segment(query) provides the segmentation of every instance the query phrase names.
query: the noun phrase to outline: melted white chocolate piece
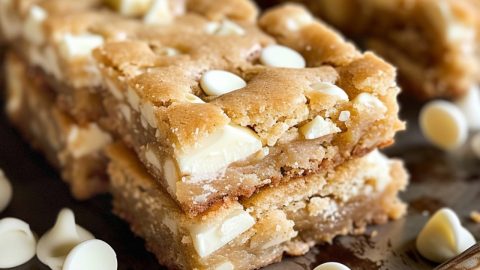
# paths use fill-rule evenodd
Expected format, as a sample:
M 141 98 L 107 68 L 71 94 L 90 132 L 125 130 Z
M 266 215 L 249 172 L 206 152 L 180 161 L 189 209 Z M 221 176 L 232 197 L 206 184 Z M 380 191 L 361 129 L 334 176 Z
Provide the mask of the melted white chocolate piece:
M 9 204 L 11 200 L 13 191 L 11 185 L 9 181 L 1 169 L 0 170 L 0 212 L 1 212 L 6 209 L 6 208 Z
M 331 120 L 322 118 L 321 116 L 316 116 L 313 120 L 304 125 L 299 128 L 300 131 L 304 136 L 307 140 L 320 138 L 320 137 L 336 133 L 341 132 L 341 129 L 336 126 Z
M 237 210 L 236 208 L 225 216 L 214 217 L 208 220 L 203 220 L 199 223 L 191 225 L 190 232 L 193 242 L 194 247 L 200 257 L 204 258 L 221 248 L 250 228 L 255 224 L 255 219 L 239 206 Z
M 462 226 L 458 217 L 451 209 L 443 208 L 435 213 L 426 224 L 418 236 L 416 242 L 416 246 L 421 255 L 430 260 L 439 263 L 443 262 L 461 253 L 476 243 L 476 242 L 472 234 Z
M 25 263 L 35 256 L 35 252 L 36 240 L 28 224 L 21 220 L 13 218 L 5 218 L 0 220 L 0 268 L 12 268 L 21 265 Z
M 53 270 L 61 270 L 63 266 L 66 257 L 73 248 L 79 244 L 87 240 L 94 239 L 94 236 L 89 232 L 75 223 L 74 213 L 69 209 L 62 209 L 58 215 L 55 225 L 40 238 L 37 247 L 37 255 L 40 261 L 49 267 Z
M 94 239 L 92 240 L 88 240 L 79 244 L 71 250 L 66 258 L 63 266 L 63 270 L 117 270 L 117 261 L 116 254 L 112 247 L 104 241 Z
M 225 126 L 197 143 L 192 147 L 183 151 L 178 151 L 176 155 L 177 166 L 182 175 L 203 176 L 208 177 L 219 172 L 230 164 L 234 162 L 242 160 L 262 149 L 262 144 L 258 137 L 254 132 L 247 128 L 230 124 Z

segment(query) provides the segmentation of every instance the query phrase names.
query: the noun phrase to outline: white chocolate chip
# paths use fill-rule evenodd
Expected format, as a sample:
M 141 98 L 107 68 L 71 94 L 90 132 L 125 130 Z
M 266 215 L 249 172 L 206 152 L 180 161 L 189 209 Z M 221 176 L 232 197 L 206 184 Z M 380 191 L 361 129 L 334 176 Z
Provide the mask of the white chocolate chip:
M 473 152 L 478 159 L 480 159 L 480 132 L 478 132 L 472 137 L 471 142 L 471 147 Z
M 173 15 L 170 9 L 168 0 L 153 0 L 153 2 L 144 17 L 144 22 L 148 24 L 166 24 L 170 23 L 173 19 Z
M 90 56 L 92 51 L 96 48 L 100 46 L 104 43 L 103 37 L 98 35 L 88 34 L 77 35 L 65 34 L 62 38 L 59 45 L 60 51 L 64 58 L 69 59 L 81 58 Z
M 469 128 L 477 130 L 480 130 L 480 89 L 476 86 L 469 89 L 467 93 L 462 97 L 456 100 L 455 103 L 457 105 L 464 115 L 468 124 Z
M 443 262 L 461 253 L 476 243 L 476 242 L 472 234 L 462 226 L 458 216 L 451 209 L 443 208 L 435 213 L 426 224 L 416 239 L 416 246 L 421 255 L 430 260 L 439 263 Z
M 245 34 L 245 30 L 242 27 L 235 23 L 229 20 L 224 20 L 221 22 L 211 22 L 205 25 L 205 31 L 207 34 L 224 36 L 231 35 L 238 35 L 240 36 Z
M 463 114 L 455 105 L 447 101 L 432 101 L 423 107 L 420 113 L 420 127 L 425 137 L 435 145 L 445 150 L 452 150 L 459 147 L 466 141 L 468 130 L 467 123 Z
M 72 249 L 66 258 L 64 263 L 63 270 L 117 270 L 117 266 L 118 266 L 116 254 L 112 247 L 104 241 L 94 239 L 83 242 Z
M 145 158 L 148 162 L 148 163 L 152 165 L 159 170 L 163 169 L 161 167 L 161 166 L 160 162 L 156 155 L 154 151 L 150 149 L 147 149 L 145 152 Z
M 185 93 L 185 98 L 187 102 L 194 103 L 204 103 L 206 102 L 202 100 L 202 99 L 197 96 L 193 94 L 187 93 L 186 95 Z
M 137 16 L 145 14 L 145 13 L 152 4 L 152 0 L 107 0 L 120 14 L 128 16 Z
M 341 111 L 339 115 L 338 120 L 342 122 L 345 122 L 349 120 L 351 115 L 350 111 Z
M 33 6 L 29 11 L 28 16 L 24 24 L 23 33 L 25 39 L 34 44 L 39 45 L 43 43 L 45 38 L 44 33 L 42 26 L 43 23 L 48 16 L 45 10 L 38 6 Z
M 378 113 L 385 113 L 387 110 L 386 106 L 384 105 L 380 99 L 373 95 L 369 93 L 361 93 L 355 98 L 354 103 L 370 108 L 372 110 L 378 111 Z
M 79 158 L 97 152 L 101 150 L 108 144 L 112 141 L 111 136 L 106 132 L 99 128 L 96 123 L 90 123 L 85 127 L 73 126 L 70 130 L 67 140 L 67 148 L 74 158 Z
M 217 173 L 221 170 L 225 168 L 231 163 L 242 160 L 262 149 L 262 143 L 256 134 L 248 128 L 232 125 L 226 125 L 189 148 L 181 151 L 177 151 L 175 156 L 178 164 L 179 169 L 183 175 L 197 175 L 210 176 Z
M 156 52 L 161 55 L 170 57 L 180 55 L 181 53 L 180 51 L 174 48 L 170 47 L 164 47 L 157 49 Z
M 13 191 L 10 182 L 1 169 L 0 170 L 0 212 L 1 212 L 6 209 L 9 204 L 11 200 Z
M 5 218 L 0 220 L 0 268 L 12 268 L 23 264 L 27 262 L 35 256 L 35 252 L 36 240 L 28 224 L 21 220 L 13 218 Z
M 334 262 L 328 262 L 320 265 L 313 269 L 316 270 L 350 270 L 350 268 L 340 263 Z
M 302 55 L 295 51 L 287 47 L 279 45 L 270 45 L 263 49 L 261 53 L 260 60 L 261 63 L 267 66 L 275 67 L 290 68 L 305 68 L 306 64 L 305 60 Z
M 212 70 L 205 72 L 201 78 L 200 83 L 202 90 L 208 95 L 213 96 L 217 96 L 221 95 L 243 88 L 247 85 L 245 81 L 242 78 L 235 74 L 230 72 L 219 70 Z
M 323 118 L 320 116 L 316 116 L 314 119 L 306 124 L 299 128 L 300 132 L 304 135 L 305 139 L 316 139 L 321 137 L 324 136 L 336 133 L 341 132 L 341 129 L 336 126 L 333 122 L 328 119 L 327 120 Z
M 53 270 L 61 270 L 63 266 L 66 257 L 75 246 L 87 240 L 94 239 L 94 236 L 89 232 L 75 223 L 74 213 L 69 209 L 62 209 L 58 215 L 55 225 L 40 238 L 36 249 L 39 260 Z
M 233 270 L 235 269 L 233 264 L 229 261 L 227 261 L 218 265 L 213 269 L 217 270 Z
M 200 257 L 203 258 L 211 254 L 227 244 L 241 234 L 249 229 L 255 224 L 255 219 L 242 209 L 236 209 L 224 217 L 222 217 L 204 220 L 201 223 L 192 225 L 190 229 L 190 233 L 193 241 L 194 247 Z
M 130 105 L 134 110 L 139 111 L 140 109 L 140 98 L 137 93 L 133 89 L 129 88 L 128 87 L 127 94 L 127 100 Z
M 164 178 L 166 179 L 169 189 L 170 192 L 174 194 L 176 193 L 176 182 L 180 180 L 179 177 L 178 168 L 174 161 L 172 159 L 168 158 L 164 162 L 163 166 Z
M 309 13 L 303 13 L 300 15 L 298 15 L 287 20 L 287 28 L 291 31 L 297 31 L 301 28 L 309 24 L 313 23 L 314 20 L 311 14 Z
M 342 101 L 346 102 L 349 101 L 349 98 L 345 91 L 339 87 L 334 84 L 326 82 L 320 82 L 311 85 L 312 89 L 317 92 L 326 95 L 335 97 L 338 101 Z
M 154 105 L 150 102 L 145 102 L 140 106 L 142 116 L 146 119 L 147 122 L 151 127 L 155 128 L 157 127 L 156 120 L 155 109 Z

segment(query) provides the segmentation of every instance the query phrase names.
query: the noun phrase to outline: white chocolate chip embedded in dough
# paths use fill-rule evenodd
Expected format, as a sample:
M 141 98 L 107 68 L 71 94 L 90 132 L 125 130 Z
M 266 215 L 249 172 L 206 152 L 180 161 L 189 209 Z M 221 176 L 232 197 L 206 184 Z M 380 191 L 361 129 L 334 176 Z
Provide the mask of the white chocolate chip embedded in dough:
M 313 120 L 304 125 L 299 129 L 302 134 L 304 135 L 305 139 L 316 139 L 321 137 L 324 136 L 336 133 L 341 132 L 341 129 L 336 126 L 333 122 L 327 119 L 327 120 L 323 118 L 320 116 L 316 116 Z
M 342 122 L 345 122 L 349 120 L 351 115 L 350 111 L 341 111 L 339 115 L 338 120 Z
M 252 227 L 255 223 L 255 219 L 242 209 L 235 209 L 225 216 L 219 217 L 214 217 L 211 219 L 202 220 L 200 223 L 192 225 L 190 229 L 190 234 L 192 238 L 194 247 L 200 257 L 202 258 L 206 257 L 227 244 L 232 240 Z
M 461 253 L 476 243 L 476 242 L 472 234 L 462 226 L 458 217 L 451 209 L 443 208 L 435 213 L 426 224 L 416 239 L 416 246 L 421 255 L 430 260 L 439 263 L 443 262 Z
M 315 91 L 322 94 L 334 97 L 339 101 L 345 101 L 343 102 L 349 101 L 349 98 L 345 91 L 339 87 L 334 84 L 326 82 L 320 82 L 311 85 L 313 91 Z
M 302 55 L 294 50 L 284 46 L 278 45 L 270 45 L 262 50 L 260 57 L 260 62 L 266 66 L 288 68 L 305 68 L 306 64 L 305 60 Z
M 116 254 L 112 247 L 104 241 L 94 239 L 83 242 L 72 249 L 66 258 L 64 263 L 63 270 L 117 270 L 118 264 Z
M 452 150 L 457 148 L 462 145 L 466 141 L 468 133 L 468 126 L 465 117 L 459 109 L 453 104 L 447 101 L 432 101 L 423 107 L 420 113 L 420 120 L 419 120 L 421 129 L 425 137 L 435 145 L 445 150 Z
M 476 130 L 480 130 L 480 90 L 478 86 L 476 86 L 469 89 L 467 93 L 462 97 L 456 100 L 455 103 L 463 113 L 467 121 L 469 128 Z
M 24 24 L 23 30 L 23 34 L 26 40 L 36 45 L 39 45 L 43 43 L 45 39 L 44 32 L 42 26 L 43 23 L 48 16 L 45 10 L 38 6 L 32 6 L 29 11 L 28 16 Z
M 200 85 L 203 91 L 208 95 L 213 96 L 217 96 L 221 95 L 243 88 L 247 85 L 245 81 L 242 78 L 235 74 L 230 72 L 219 70 L 210 70 L 203 74 L 200 81 Z
M 173 19 L 174 17 L 171 10 L 169 6 L 169 1 L 167 0 L 153 0 L 153 3 L 150 4 L 150 7 L 146 13 L 143 19 L 145 23 L 150 24 L 157 24 L 162 25 L 170 23 Z
M 313 269 L 316 270 L 350 270 L 350 268 L 340 263 L 334 262 L 328 262 L 320 265 Z
M 185 93 L 185 98 L 187 102 L 194 103 L 204 103 L 206 102 L 202 100 L 202 99 L 197 96 L 193 94 L 187 93 L 186 95 Z
M 91 34 L 87 34 L 77 35 L 65 34 L 62 38 L 59 45 L 60 51 L 63 57 L 70 59 L 81 58 L 90 56 L 92 51 L 96 48 L 100 46 L 105 42 L 102 36 Z
M 12 268 L 23 264 L 27 262 L 35 256 L 36 240 L 28 224 L 21 220 L 13 218 L 5 218 L 0 220 L 0 268 Z
M 5 175 L 3 171 L 0 169 L 0 212 L 1 212 L 6 209 L 10 202 L 12 197 L 12 193 L 13 193 L 12 187 L 8 179 Z
M 75 223 L 74 213 L 69 209 L 62 209 L 58 215 L 55 225 L 39 239 L 37 247 L 37 256 L 41 262 L 48 266 L 53 270 L 61 270 L 63 266 L 66 257 L 71 250 L 77 245 L 87 240 L 94 239 L 94 236 L 89 232 Z
M 206 23 L 205 29 L 204 29 L 207 34 L 214 35 L 226 36 L 229 35 L 238 35 L 240 36 L 245 34 L 245 30 L 240 26 L 232 21 L 228 20 L 224 20 L 221 22 L 211 22 L 207 24 Z
M 180 180 L 179 176 L 178 167 L 172 159 L 168 158 L 164 161 L 163 168 L 164 178 L 166 179 L 168 186 L 170 192 L 174 194 L 176 193 L 176 182 Z
M 145 13 L 152 4 L 152 0 L 105 0 L 106 2 L 122 15 L 131 16 L 137 16 L 145 14 Z
M 104 131 L 95 123 L 90 123 L 85 127 L 73 126 L 70 130 L 69 134 L 67 138 L 67 150 L 71 153 L 73 157 L 78 158 L 94 153 L 101 150 L 108 144 L 112 141 L 111 137 L 108 133 Z
M 213 175 L 218 174 L 221 170 L 226 168 L 231 163 L 242 160 L 262 149 L 262 144 L 259 138 L 254 132 L 247 128 L 231 124 L 226 125 L 202 140 L 198 142 L 192 147 L 176 152 L 175 156 L 179 170 L 183 175 L 202 176 L 210 177 Z
M 233 264 L 229 261 L 227 261 L 218 265 L 213 269 L 217 270 L 234 270 L 235 268 Z

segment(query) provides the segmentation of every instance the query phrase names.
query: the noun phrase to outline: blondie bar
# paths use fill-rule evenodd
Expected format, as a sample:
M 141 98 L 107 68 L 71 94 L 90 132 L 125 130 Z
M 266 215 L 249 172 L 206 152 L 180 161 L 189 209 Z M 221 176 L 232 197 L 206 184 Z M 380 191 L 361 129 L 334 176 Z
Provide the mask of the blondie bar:
M 339 167 L 325 178 L 316 175 L 298 178 L 275 187 L 266 187 L 250 198 L 225 204 L 192 218 L 186 215 L 156 181 L 149 174 L 133 152 L 121 144 L 113 144 L 107 150 L 110 159 L 109 172 L 112 182 L 112 191 L 114 198 L 114 212 L 129 222 L 133 231 L 145 239 L 147 248 L 156 255 L 159 261 L 171 269 L 256 269 L 281 260 L 284 253 L 295 256 L 304 255 L 314 244 L 329 242 L 338 235 L 363 233 L 367 224 L 382 224 L 390 218 L 397 219 L 405 213 L 405 205 L 397 198 L 397 193 L 405 187 L 407 180 L 407 175 L 401 162 L 388 159 L 375 150 L 365 157 L 350 161 Z
M 59 169 L 63 178 L 69 183 L 74 197 L 81 199 L 86 199 L 96 194 L 106 192 L 108 187 L 108 178 L 106 172 L 107 159 L 103 154 L 102 149 L 105 145 L 111 142 L 111 136 L 100 129 L 97 124 L 80 125 L 66 113 L 59 109 L 55 102 L 55 93 L 49 86 L 41 72 L 36 68 L 31 67 L 14 53 L 10 51 L 5 60 L 5 77 L 7 82 L 6 93 L 6 108 L 7 114 L 12 122 L 21 132 L 33 147 L 41 151 L 53 165 Z
M 478 83 L 480 79 L 479 35 L 480 25 L 479 17 L 480 5 L 477 0 L 338 0 L 334 1 L 322 0 L 318 1 L 302 0 L 293 1 L 304 4 L 311 9 L 313 13 L 338 28 L 348 36 L 384 57 L 399 68 L 399 76 L 404 90 L 422 99 L 439 98 L 437 97 L 453 98 L 461 96 Z M 288 1 L 258 1 L 268 4 Z
M 363 155 L 378 147 L 386 146 L 392 143 L 394 134 L 404 126 L 398 117 L 396 74 L 393 67 L 371 53 L 362 54 L 333 30 L 315 19 L 303 8 L 291 5 L 268 10 L 259 20 L 258 26 L 229 20 L 213 23 L 205 19 L 192 22 L 179 18 L 178 22 L 153 31 L 138 30 L 135 40 L 107 42 L 93 52 L 104 80 L 103 99 L 109 119 L 109 127 L 131 147 L 152 174 L 188 214 L 195 215 L 206 210 L 215 203 L 250 196 L 260 187 L 315 173 L 326 172 L 348 159 Z

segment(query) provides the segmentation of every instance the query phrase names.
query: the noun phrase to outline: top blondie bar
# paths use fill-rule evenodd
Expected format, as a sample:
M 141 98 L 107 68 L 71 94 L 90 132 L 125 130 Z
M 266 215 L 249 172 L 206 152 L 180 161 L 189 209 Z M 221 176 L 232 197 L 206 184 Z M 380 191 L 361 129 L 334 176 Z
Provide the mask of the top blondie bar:
M 315 19 L 302 6 L 288 5 L 267 11 L 256 22 L 227 16 L 217 19 L 206 16 L 192 16 L 188 11 L 153 29 L 149 27 L 136 29 L 135 39 L 109 42 L 94 51 L 94 57 L 104 80 L 103 99 L 108 116 L 106 128 L 117 134 L 131 147 L 152 174 L 189 215 L 195 216 L 217 203 L 250 196 L 263 186 L 276 184 L 293 178 L 316 173 L 327 173 L 346 160 L 363 155 L 376 148 L 391 145 L 395 133 L 404 127 L 398 116 L 396 74 L 394 68 L 370 52 L 362 53 L 333 30 Z
M 480 28 L 480 2 L 476 0 L 341 0 L 335 1 L 321 0 L 317 1 L 305 0 L 295 0 L 298 2 L 307 5 L 313 13 L 339 29 L 347 35 L 385 58 L 399 68 L 399 73 L 403 89 L 413 95 L 421 99 L 442 98 L 456 98 L 462 96 L 480 82 L 479 34 Z M 270 4 L 288 1 L 262 1 Z

